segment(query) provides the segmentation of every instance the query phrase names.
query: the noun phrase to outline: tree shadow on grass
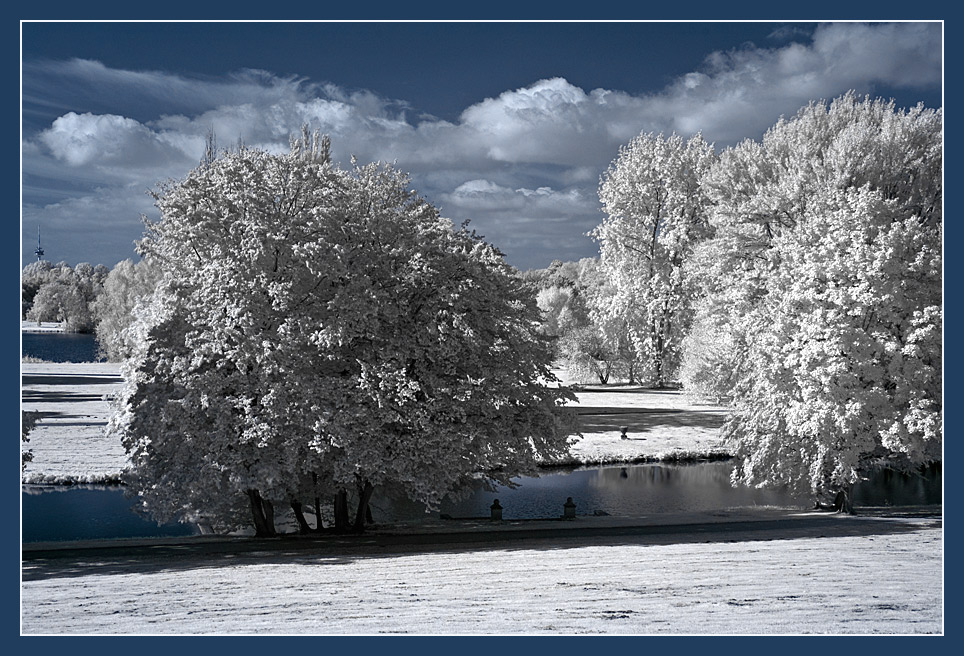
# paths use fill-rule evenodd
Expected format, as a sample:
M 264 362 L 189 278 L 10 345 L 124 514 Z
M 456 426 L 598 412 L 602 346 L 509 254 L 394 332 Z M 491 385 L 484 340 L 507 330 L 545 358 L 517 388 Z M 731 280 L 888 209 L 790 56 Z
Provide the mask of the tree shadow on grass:
M 84 394 L 71 392 L 53 391 L 24 390 L 22 393 L 22 401 L 25 403 L 63 403 L 86 402 L 94 402 L 103 400 L 103 395 L 99 394 Z
M 606 393 L 614 393 L 636 395 L 650 395 L 671 396 L 678 397 L 681 393 L 681 389 L 671 388 L 654 388 L 635 386 L 607 386 L 579 385 L 574 389 L 581 394 Z
M 630 435 L 637 433 L 645 433 L 668 427 L 681 427 L 711 429 L 717 429 L 722 426 L 725 418 L 719 411 L 682 410 L 670 409 L 642 409 L 611 407 L 582 407 L 577 410 L 580 431 L 584 434 L 610 432 L 619 432 L 622 427 L 627 427 Z
M 123 378 L 118 376 L 97 374 L 79 375 L 37 374 L 26 374 L 21 377 L 22 387 L 33 385 L 77 386 L 88 385 L 110 385 L 123 383 Z
M 24 550 L 22 556 L 22 581 L 30 581 L 98 575 L 139 574 L 195 570 L 205 568 L 276 564 L 348 565 L 367 558 L 394 558 L 427 553 L 454 553 L 515 550 L 540 551 L 580 548 L 592 546 L 657 545 L 696 543 L 717 543 L 888 535 L 912 532 L 924 528 L 942 528 L 942 518 L 929 516 L 912 524 L 893 512 L 890 516 L 854 517 L 819 513 L 789 514 L 762 519 L 674 524 L 639 524 L 631 526 L 588 526 L 576 524 L 561 525 L 568 520 L 546 520 L 540 529 L 538 520 L 530 522 L 534 527 L 509 530 L 407 534 L 373 533 L 359 536 L 283 537 L 268 539 L 244 538 L 191 538 L 180 540 L 155 540 L 141 543 L 49 548 L 34 545 Z

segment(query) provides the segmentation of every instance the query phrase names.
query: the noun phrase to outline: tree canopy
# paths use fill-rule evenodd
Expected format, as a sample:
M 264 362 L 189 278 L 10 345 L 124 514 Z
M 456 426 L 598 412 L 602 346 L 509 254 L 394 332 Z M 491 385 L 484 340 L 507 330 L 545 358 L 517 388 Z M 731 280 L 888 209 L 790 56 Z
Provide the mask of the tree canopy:
M 607 217 L 591 234 L 600 244 L 600 260 L 612 290 L 605 304 L 598 304 L 596 325 L 621 325 L 636 353 L 636 359 L 643 367 L 642 375 L 662 387 L 675 377 L 679 365 L 681 342 L 689 327 L 692 291 L 689 282 L 689 261 L 695 245 L 708 234 L 708 202 L 700 184 L 702 177 L 714 162 L 713 148 L 699 134 L 687 140 L 674 134 L 667 137 L 650 133 L 640 135 L 622 148 L 600 183 L 599 196 Z
M 117 362 L 122 361 L 133 353 L 134 346 L 131 342 L 131 333 L 128 329 L 136 316 L 138 305 L 150 297 L 156 283 L 157 272 L 150 262 L 146 260 L 135 262 L 129 258 L 118 263 L 105 278 L 102 289 L 92 304 L 91 309 L 96 319 L 96 333 L 100 352 L 108 361 Z
M 703 291 L 687 346 L 685 383 L 733 400 L 732 412 L 723 430 L 738 460 L 734 479 L 752 485 L 781 485 L 817 493 L 848 489 L 873 467 L 907 468 L 942 457 L 942 112 L 922 108 L 897 110 L 892 103 L 846 95 L 828 104 L 814 102 L 769 130 L 761 142 L 748 141 L 721 153 L 719 161 L 703 178 L 702 185 L 712 204 L 711 221 L 715 236 L 699 246 L 695 255 Z
M 272 516 L 277 505 L 316 505 L 318 497 L 356 489 L 360 500 L 355 526 L 359 528 L 368 499 L 377 485 L 394 486 L 433 508 L 473 476 L 503 482 L 567 451 L 572 425 L 564 405 L 571 393 L 552 385 L 550 340 L 538 330 L 539 313 L 531 288 L 516 277 L 499 252 L 463 225 L 459 230 L 409 188 L 409 179 L 393 167 L 373 164 L 344 170 L 330 162 L 327 140 L 304 133 L 284 156 L 246 148 L 205 161 L 182 182 L 169 184 L 155 195 L 162 219 L 150 226 L 138 249 L 162 271 L 159 285 L 135 325 L 141 346 L 124 368 L 127 384 L 112 424 L 132 458 L 130 484 L 156 518 L 199 520 L 225 530 L 250 521 L 261 534 L 273 533 Z
M 23 268 L 21 275 L 22 305 L 22 318 L 38 322 L 60 322 L 67 332 L 93 332 L 96 319 L 92 307 L 108 274 L 108 269 L 102 265 L 93 266 L 85 261 L 72 268 L 66 261 L 53 265 L 49 261 L 39 260 L 30 263 Z

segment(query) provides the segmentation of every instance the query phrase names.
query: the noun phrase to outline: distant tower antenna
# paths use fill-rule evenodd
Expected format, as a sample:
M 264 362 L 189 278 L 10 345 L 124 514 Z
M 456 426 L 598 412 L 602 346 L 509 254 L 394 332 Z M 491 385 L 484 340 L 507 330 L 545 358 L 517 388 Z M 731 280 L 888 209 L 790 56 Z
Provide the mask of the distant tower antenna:
M 44 254 L 44 250 L 41 245 L 40 236 L 40 228 L 38 225 L 38 245 L 35 251 L 36 256 L 38 261 L 41 261 Z

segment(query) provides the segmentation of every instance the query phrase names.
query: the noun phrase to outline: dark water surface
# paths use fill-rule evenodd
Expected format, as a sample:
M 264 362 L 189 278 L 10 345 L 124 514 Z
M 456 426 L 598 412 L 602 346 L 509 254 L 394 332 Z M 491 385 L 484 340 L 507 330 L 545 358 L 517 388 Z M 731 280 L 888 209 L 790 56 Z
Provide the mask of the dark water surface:
M 27 485 L 22 487 L 22 523 L 22 542 L 150 537 L 184 536 L 198 534 L 197 529 L 192 525 L 180 524 L 160 526 L 135 514 L 130 500 L 124 497 L 123 488 L 112 486 L 77 485 L 73 486 L 41 486 Z
M 22 332 L 22 355 L 38 358 L 50 362 L 93 362 L 104 361 L 97 355 L 98 343 L 94 334 L 67 333 L 40 333 Z
M 733 487 L 728 480 L 732 465 L 726 462 L 709 462 L 696 464 L 650 464 L 621 467 L 596 467 L 544 474 L 538 478 L 520 478 L 520 487 L 485 491 L 479 483 L 467 499 L 442 504 L 440 512 L 456 517 L 487 517 L 494 499 L 499 499 L 505 520 L 560 517 L 563 513 L 563 505 L 570 496 L 576 505 L 576 515 L 590 515 L 598 512 L 613 515 L 642 515 L 663 513 L 708 511 L 741 506 L 766 505 L 797 505 L 805 502 L 778 491 Z M 386 509 L 388 513 L 414 518 L 423 508 L 415 504 L 397 501 Z
M 796 497 L 783 491 L 732 486 L 729 477 L 734 465 L 730 461 L 687 464 L 654 464 L 584 468 L 573 471 L 548 474 L 538 478 L 521 478 L 519 488 L 485 491 L 480 483 L 464 501 L 442 503 L 440 512 L 456 517 L 488 517 L 493 500 L 498 499 L 505 519 L 557 518 L 563 514 L 563 505 L 570 496 L 576 505 L 576 514 L 643 515 L 680 512 L 703 512 L 750 506 L 769 506 L 813 508 L 814 499 L 810 496 Z M 854 497 L 856 506 L 940 504 L 942 497 L 942 476 L 939 464 L 921 475 L 908 476 L 888 471 L 876 473 L 854 488 Z M 382 507 L 384 515 L 414 519 L 425 508 L 411 502 L 392 500 Z M 373 504 L 380 505 L 380 499 L 373 499 Z
M 664 513 L 709 511 L 750 506 L 812 507 L 812 498 L 796 498 L 777 491 L 732 487 L 728 481 L 732 465 L 726 461 L 683 465 L 652 464 L 623 467 L 600 467 L 550 473 L 538 478 L 522 478 L 518 488 L 487 491 L 478 486 L 462 501 L 443 503 L 440 512 L 455 517 L 488 517 L 493 499 L 499 499 L 505 520 L 561 517 L 567 496 L 576 503 L 576 514 L 644 515 Z M 135 514 L 121 488 L 86 486 L 23 486 L 23 542 L 87 539 L 193 535 L 199 532 L 192 526 L 175 524 L 161 527 Z M 858 506 L 938 504 L 942 503 L 942 473 L 939 465 L 930 468 L 922 475 L 907 476 L 890 472 L 880 472 L 855 488 L 855 501 Z M 425 507 L 378 491 L 372 501 L 374 518 L 378 522 L 426 517 Z

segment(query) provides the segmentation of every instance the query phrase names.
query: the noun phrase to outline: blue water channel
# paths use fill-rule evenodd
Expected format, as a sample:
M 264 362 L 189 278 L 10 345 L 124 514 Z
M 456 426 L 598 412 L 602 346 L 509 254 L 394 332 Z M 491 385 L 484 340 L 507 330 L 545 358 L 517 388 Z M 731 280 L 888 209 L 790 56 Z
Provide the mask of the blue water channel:
M 115 486 L 86 486 L 24 485 L 22 489 L 21 518 L 22 542 L 188 536 L 200 533 L 196 526 L 187 524 L 160 525 L 133 512 L 131 500 L 125 497 L 123 488 Z
M 490 491 L 476 485 L 462 500 L 444 502 L 438 511 L 453 518 L 488 517 L 494 500 L 499 498 L 504 520 L 557 518 L 563 514 L 563 505 L 570 496 L 576 505 L 576 516 L 600 514 L 634 516 L 682 512 L 705 512 L 751 506 L 812 508 L 812 498 L 797 498 L 778 491 L 731 486 L 728 478 L 733 464 L 724 461 L 687 464 L 648 464 L 623 467 L 598 467 L 547 473 L 537 478 L 520 478 L 515 489 L 502 488 Z M 23 486 L 22 535 L 23 542 L 198 535 L 196 526 L 178 524 L 159 526 L 151 520 L 135 514 L 121 487 L 72 486 Z M 855 487 L 855 504 L 859 506 L 899 506 L 940 504 L 942 500 L 942 473 L 939 464 L 913 476 L 882 471 Z M 378 489 L 372 501 L 375 522 L 386 522 L 438 516 L 418 504 Z
M 40 359 L 49 362 L 94 362 L 103 361 L 98 356 L 98 343 L 94 334 L 68 333 L 45 333 L 21 332 L 22 355 Z

